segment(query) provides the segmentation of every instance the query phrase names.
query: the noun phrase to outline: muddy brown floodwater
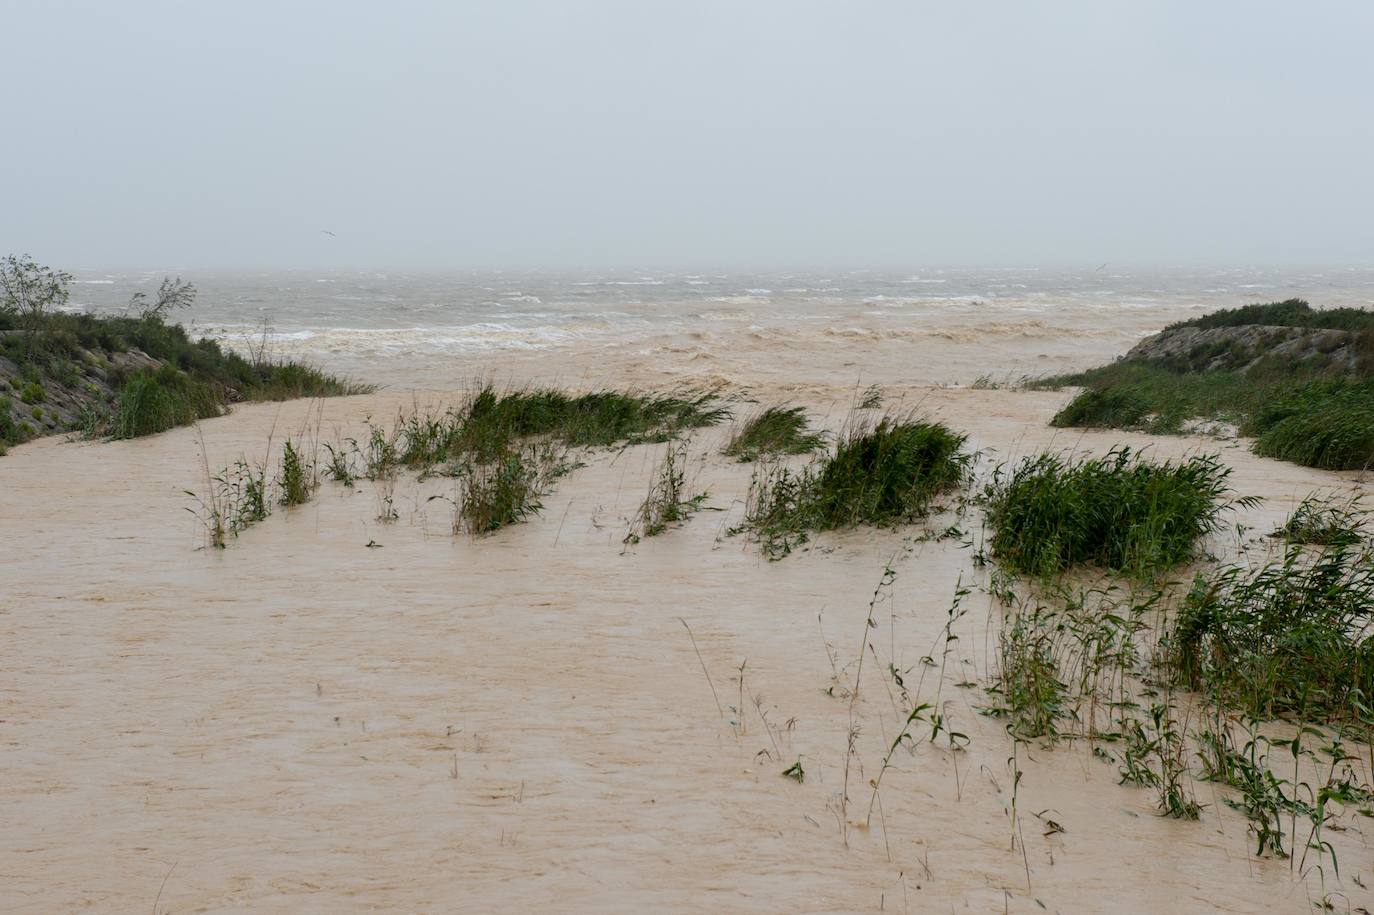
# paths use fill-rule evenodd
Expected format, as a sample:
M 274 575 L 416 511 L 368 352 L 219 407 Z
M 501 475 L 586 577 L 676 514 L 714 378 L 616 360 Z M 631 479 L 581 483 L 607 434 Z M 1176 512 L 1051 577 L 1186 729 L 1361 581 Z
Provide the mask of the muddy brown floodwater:
M 865 823 L 881 758 L 901 726 L 882 665 L 915 669 L 940 645 L 955 587 L 987 582 L 960 541 L 914 542 L 907 531 L 862 530 L 818 538 L 809 550 L 772 563 L 727 529 L 738 520 L 751 469 L 718 456 L 722 428 L 692 438 L 693 472 L 715 510 L 626 551 L 621 542 L 662 445 L 598 453 L 558 484 L 538 518 L 482 539 L 451 535 L 450 481 L 403 478 L 394 493 L 399 520 L 380 524 L 374 486 L 326 483 L 308 505 L 278 512 L 218 550 L 207 550 L 187 492 L 203 489 L 202 442 L 193 428 L 140 440 L 94 444 L 39 440 L 0 458 L 0 910 L 11 913 L 118 912 L 584 911 L 589 912 L 1240 912 L 1308 910 L 1321 889 L 1281 861 L 1254 858 L 1244 818 L 1199 784 L 1200 822 L 1160 818 L 1150 792 L 1119 786 L 1117 771 L 1081 746 L 1013 746 L 1001 722 L 978 713 L 988 675 L 996 638 L 994 606 L 975 589 L 947 665 L 928 669 L 920 690 L 970 742 L 959 752 L 938 741 L 897 755 Z M 1215 450 L 1234 468 L 1234 490 L 1266 501 L 1233 517 L 1264 532 L 1313 489 L 1362 487 L 1359 479 L 1256 458 L 1239 442 L 1054 431 L 1045 424 L 1066 394 L 910 387 L 901 376 L 973 375 L 975 351 L 947 352 L 947 339 L 882 340 L 882 364 L 855 368 L 864 347 L 724 353 L 698 373 L 669 347 L 633 352 L 527 357 L 499 367 L 509 377 L 649 385 L 683 380 L 803 403 L 830 429 L 842 422 L 857 383 L 883 382 L 888 403 L 915 406 L 969 432 L 990 463 L 1050 446 L 1099 453 L 1118 443 L 1149 445 L 1158 456 Z M 309 403 L 243 406 L 201 427 L 209 464 L 217 469 L 310 422 Z M 447 397 L 432 385 L 322 403 L 324 437 L 359 435 L 364 418 Z M 1325 888 L 1352 906 L 1370 906 L 1371 850 L 1359 822 L 1337 836 L 1342 871 Z M 896 578 L 880 605 L 857 701 L 829 694 L 854 682 L 872 594 L 890 563 Z M 1066 349 L 1064 359 L 1091 365 L 1118 347 L 1096 349 Z M 804 782 L 780 775 L 800 760 Z M 1234 549 L 1229 531 L 1213 549 Z

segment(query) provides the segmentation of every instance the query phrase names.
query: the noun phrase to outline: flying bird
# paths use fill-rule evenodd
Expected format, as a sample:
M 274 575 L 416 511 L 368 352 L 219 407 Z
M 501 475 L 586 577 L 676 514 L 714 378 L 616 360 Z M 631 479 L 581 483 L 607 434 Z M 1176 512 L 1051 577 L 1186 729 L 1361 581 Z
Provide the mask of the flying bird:
M 337 237 L 335 233 L 329 230 L 321 230 L 323 234 L 325 234 L 331 237 Z

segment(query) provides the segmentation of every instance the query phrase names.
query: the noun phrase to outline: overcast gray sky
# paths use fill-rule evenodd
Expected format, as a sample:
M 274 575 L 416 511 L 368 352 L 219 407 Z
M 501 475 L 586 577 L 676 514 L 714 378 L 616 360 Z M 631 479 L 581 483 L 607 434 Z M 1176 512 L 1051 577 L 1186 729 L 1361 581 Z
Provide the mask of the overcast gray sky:
M 0 152 L 0 251 L 23 251 L 58 265 L 455 267 L 784 266 L 1374 262 L 1374 5 L 1365 0 L 1118 2 L 862 0 L 491 0 L 487 2 L 223 2 L 0 0 L 6 110 Z

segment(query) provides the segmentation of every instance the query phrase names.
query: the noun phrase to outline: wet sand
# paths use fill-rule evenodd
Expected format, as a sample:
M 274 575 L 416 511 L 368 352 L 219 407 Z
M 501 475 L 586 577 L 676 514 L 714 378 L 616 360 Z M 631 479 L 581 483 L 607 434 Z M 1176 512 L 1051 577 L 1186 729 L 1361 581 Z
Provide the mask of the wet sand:
M 94 444 L 36 441 L 0 460 L 0 906 L 4 912 L 698 911 L 702 912 L 1309 911 L 1316 880 L 1295 880 L 1286 861 L 1253 859 L 1244 819 L 1199 785 L 1200 823 L 1159 818 L 1150 792 L 1117 786 L 1116 767 L 1093 759 L 1085 746 L 1014 750 L 1023 775 L 1016 797 L 1024 848 L 1012 844 L 1013 747 L 1000 722 L 977 713 L 983 691 L 954 685 L 986 678 L 995 642 L 988 597 L 974 593 L 947 670 L 929 669 L 921 689 L 971 741 L 960 753 L 927 742 L 885 774 L 872 822 L 861 826 L 880 762 L 900 723 L 879 664 L 916 668 L 938 646 L 956 584 L 983 581 L 958 541 L 912 543 L 911 533 L 863 530 L 819 538 L 809 551 L 772 564 L 727 529 L 738 517 L 751 469 L 718 456 L 721 428 L 695 436 L 691 450 L 715 511 L 627 551 L 620 545 L 661 445 L 597 454 L 555 488 L 539 518 L 480 540 L 451 535 L 446 482 L 403 479 L 396 492 L 399 521 L 379 524 L 373 487 L 326 484 L 309 505 L 277 513 L 218 551 L 206 550 L 186 492 L 203 486 L 198 432 L 185 428 L 144 440 Z M 902 386 L 901 376 L 971 381 L 978 353 L 918 337 L 884 343 L 881 358 L 856 366 L 868 348 L 780 350 L 768 361 L 736 350 L 694 367 L 691 352 L 535 355 L 485 367 L 511 377 L 649 385 L 681 380 L 803 402 L 832 429 L 842 421 L 856 386 L 881 381 L 890 404 L 916 405 L 966 431 L 991 462 L 1048 446 L 1100 451 L 1119 443 L 1150 444 L 1160 456 L 1218 450 L 1235 469 L 1235 491 L 1267 500 L 1235 518 L 1266 531 L 1313 488 L 1361 486 L 1351 474 L 1330 474 L 1253 457 L 1240 443 L 1111 433 L 1064 434 L 1045 425 L 1065 394 Z M 210 464 L 215 469 L 306 423 L 310 404 L 244 406 L 202 427 Z M 414 399 L 440 401 L 441 381 L 323 403 L 323 435 L 356 435 L 365 416 L 388 417 Z M 853 683 L 870 600 L 888 562 L 897 571 L 891 600 L 881 603 L 857 703 L 847 818 L 839 815 L 852 706 L 826 689 Z M 1337 837 L 1343 879 L 1326 887 L 1370 907 L 1371 849 L 1359 822 Z M 1064 357 L 1089 365 L 1125 348 L 1106 339 Z M 801 785 L 779 773 L 800 758 L 806 773 Z M 449 387 L 482 367 L 449 367 Z

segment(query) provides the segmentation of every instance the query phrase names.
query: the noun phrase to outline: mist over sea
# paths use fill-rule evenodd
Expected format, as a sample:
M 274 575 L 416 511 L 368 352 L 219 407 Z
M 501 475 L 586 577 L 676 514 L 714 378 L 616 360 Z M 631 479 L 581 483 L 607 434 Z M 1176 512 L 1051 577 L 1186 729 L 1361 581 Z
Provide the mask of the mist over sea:
M 821 345 L 824 335 L 851 330 L 873 335 L 931 333 L 948 342 L 977 345 L 983 335 L 1014 333 L 1040 338 L 1101 336 L 1105 353 L 1189 312 L 1300 296 L 1318 306 L 1367 305 L 1374 300 L 1374 268 L 1124 270 L 1108 266 L 1078 271 L 1025 268 L 962 270 L 737 273 L 645 272 L 493 272 L 311 271 L 77 270 L 70 307 L 74 310 L 120 311 L 135 291 L 151 291 L 164 275 L 179 275 L 195 284 L 200 294 L 194 307 L 175 316 L 198 334 L 241 348 L 266 334 L 272 351 L 357 374 L 397 381 L 442 361 L 498 363 L 502 356 L 572 348 L 622 347 L 646 341 L 690 340 L 707 349 L 724 347 L 744 332 L 758 345 L 772 339 L 809 339 Z

